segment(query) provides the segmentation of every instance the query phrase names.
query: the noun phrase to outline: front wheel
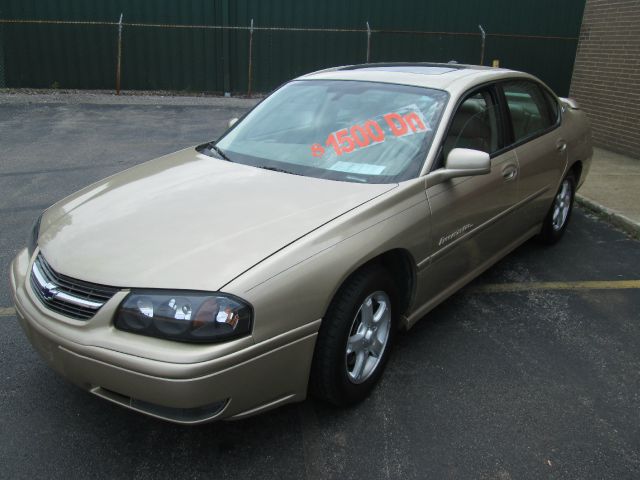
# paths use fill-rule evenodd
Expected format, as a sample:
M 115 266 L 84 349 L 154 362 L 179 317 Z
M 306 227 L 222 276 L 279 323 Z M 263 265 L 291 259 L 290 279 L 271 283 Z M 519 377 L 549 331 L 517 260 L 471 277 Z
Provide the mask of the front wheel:
M 550 245 L 557 243 L 565 232 L 567 226 L 572 212 L 575 194 L 576 180 L 573 173 L 569 172 L 563 180 L 555 197 L 552 205 L 545 219 L 540 233 L 537 238 L 543 243 Z
M 311 392 L 317 397 L 338 406 L 344 406 L 354 404 L 365 398 L 372 390 L 382 374 L 389 354 L 389 350 L 396 328 L 396 291 L 388 273 L 379 266 L 366 268 L 352 276 L 339 291 L 330 306 L 320 328 L 314 354 L 310 383 Z

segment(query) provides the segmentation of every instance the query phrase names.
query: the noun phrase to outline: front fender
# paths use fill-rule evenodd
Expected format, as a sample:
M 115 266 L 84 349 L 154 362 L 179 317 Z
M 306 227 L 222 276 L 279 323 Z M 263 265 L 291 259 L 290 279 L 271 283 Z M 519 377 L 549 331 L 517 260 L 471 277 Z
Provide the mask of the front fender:
M 253 335 L 257 343 L 322 318 L 335 294 L 346 279 L 362 265 L 390 250 L 405 249 L 416 262 L 428 257 L 430 244 L 429 210 L 422 179 L 416 179 L 405 183 L 390 193 L 345 215 L 282 250 L 225 286 L 222 290 L 242 297 L 254 306 L 255 315 Z

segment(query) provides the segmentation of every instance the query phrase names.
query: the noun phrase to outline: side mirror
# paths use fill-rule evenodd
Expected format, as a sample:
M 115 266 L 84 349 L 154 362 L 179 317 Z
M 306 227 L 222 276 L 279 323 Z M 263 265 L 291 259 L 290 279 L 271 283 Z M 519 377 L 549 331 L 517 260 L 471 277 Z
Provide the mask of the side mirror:
M 228 128 L 231 128 L 238 120 L 238 118 L 236 117 L 232 118 L 228 121 Z
M 488 174 L 491 170 L 490 154 L 477 150 L 461 148 L 454 148 L 448 155 L 445 162 L 445 167 L 434 171 L 427 175 L 428 186 L 431 186 L 453 178 Z

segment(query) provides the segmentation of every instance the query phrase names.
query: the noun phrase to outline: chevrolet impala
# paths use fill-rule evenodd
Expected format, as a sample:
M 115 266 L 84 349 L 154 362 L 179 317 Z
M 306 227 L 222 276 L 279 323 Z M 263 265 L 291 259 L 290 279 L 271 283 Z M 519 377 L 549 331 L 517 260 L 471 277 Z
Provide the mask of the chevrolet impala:
M 284 84 L 234 124 L 219 139 L 149 161 L 86 187 L 46 209 L 34 224 L 27 247 L 18 253 L 11 266 L 10 277 L 17 317 L 32 345 L 55 371 L 98 397 L 155 417 L 186 424 L 245 417 L 314 395 L 336 406 L 352 405 L 370 394 L 383 373 L 397 331 L 409 328 L 444 300 L 529 238 L 551 245 L 561 238 L 570 219 L 574 196 L 588 173 L 592 152 L 588 120 L 574 100 L 558 98 L 550 88 L 529 73 L 461 64 L 370 64 L 333 68 L 305 75 Z

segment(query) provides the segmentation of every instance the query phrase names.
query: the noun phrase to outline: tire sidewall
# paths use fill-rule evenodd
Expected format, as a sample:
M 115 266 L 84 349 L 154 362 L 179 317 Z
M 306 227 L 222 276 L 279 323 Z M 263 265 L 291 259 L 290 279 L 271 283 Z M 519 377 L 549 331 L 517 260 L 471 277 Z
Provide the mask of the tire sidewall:
M 576 186 L 576 180 L 573 172 L 569 172 L 563 179 L 553 198 L 551 206 L 545 219 L 542 231 L 540 236 L 543 243 L 553 244 L 560 240 L 564 233 L 570 221 L 572 214 L 575 200 Z M 563 225 L 558 231 L 553 228 L 553 215 L 556 198 L 560 191 L 565 180 L 568 180 L 571 191 L 571 199 L 567 216 Z
M 338 292 L 335 300 L 329 309 L 325 321 L 339 325 L 338 340 L 335 345 L 330 345 L 331 365 L 330 379 L 334 384 L 336 393 L 339 400 L 331 400 L 334 404 L 351 405 L 357 403 L 368 396 L 380 378 L 385 368 L 397 329 L 399 316 L 397 311 L 398 299 L 397 291 L 390 275 L 381 268 L 371 268 L 360 281 L 356 281 L 356 289 L 346 293 L 349 289 Z M 364 382 L 356 384 L 351 381 L 348 374 L 346 364 L 346 353 L 347 343 L 354 319 L 361 305 L 366 298 L 376 291 L 382 291 L 389 296 L 391 312 L 391 324 L 386 345 L 381 357 L 375 369 Z
M 397 299 L 394 286 L 388 276 L 384 276 L 380 275 L 370 276 L 365 283 L 352 308 L 347 322 L 345 322 L 346 327 L 343 332 L 343 336 L 341 346 L 342 355 L 340 363 L 342 367 L 339 377 L 339 381 L 343 391 L 348 399 L 349 403 L 357 402 L 368 395 L 380 378 L 388 360 L 389 356 L 389 351 L 395 337 L 395 332 L 397 329 L 397 315 L 396 311 Z M 391 324 L 389 334 L 386 345 L 381 358 L 375 369 L 367 380 L 359 384 L 353 383 L 349 378 L 347 370 L 345 357 L 348 339 L 354 319 L 361 305 L 366 298 L 376 291 L 384 291 L 388 296 L 391 303 Z

